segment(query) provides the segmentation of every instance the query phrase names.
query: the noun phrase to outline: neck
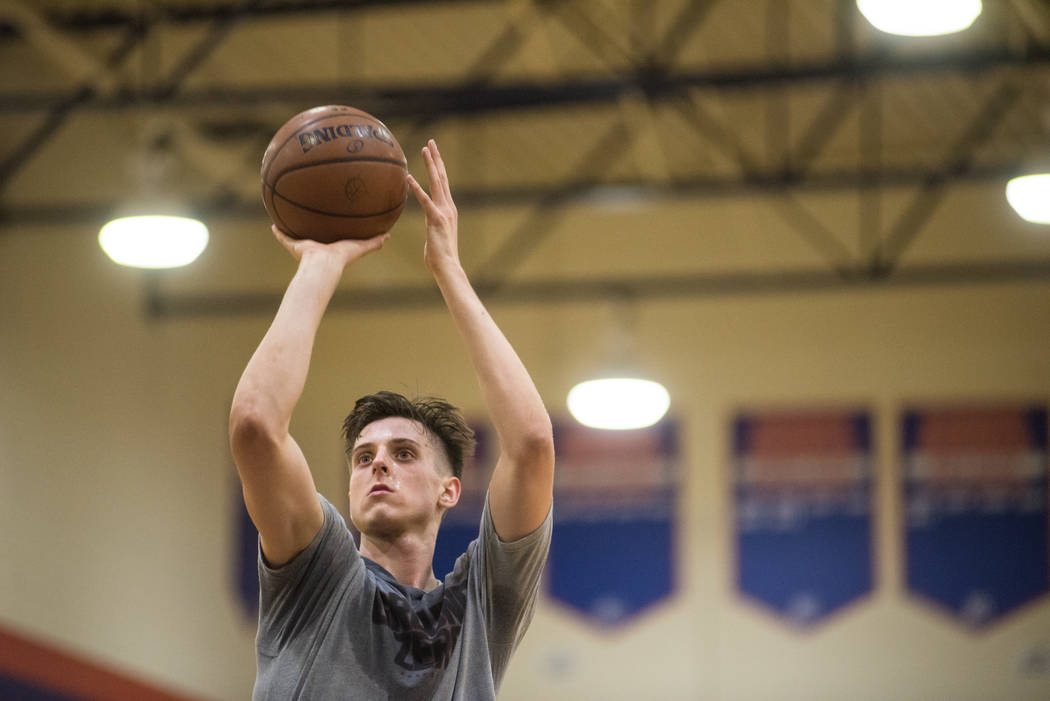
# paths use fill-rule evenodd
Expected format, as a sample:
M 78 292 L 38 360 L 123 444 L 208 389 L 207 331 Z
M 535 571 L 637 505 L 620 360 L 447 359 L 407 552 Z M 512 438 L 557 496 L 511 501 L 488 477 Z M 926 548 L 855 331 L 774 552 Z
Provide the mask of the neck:
M 391 574 L 400 584 L 428 591 L 436 587 L 439 583 L 433 574 L 432 563 L 435 544 L 434 539 L 428 539 L 408 534 L 393 538 L 370 536 L 362 533 L 360 549 L 361 554 L 379 564 Z

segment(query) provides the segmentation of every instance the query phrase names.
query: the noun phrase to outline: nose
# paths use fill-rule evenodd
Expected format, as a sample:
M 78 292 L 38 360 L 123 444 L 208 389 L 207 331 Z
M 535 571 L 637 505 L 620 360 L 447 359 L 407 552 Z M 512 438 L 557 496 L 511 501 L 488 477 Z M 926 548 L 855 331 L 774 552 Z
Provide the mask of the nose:
M 384 450 L 380 450 L 373 459 L 372 463 L 373 471 L 385 474 L 389 473 L 388 457 Z

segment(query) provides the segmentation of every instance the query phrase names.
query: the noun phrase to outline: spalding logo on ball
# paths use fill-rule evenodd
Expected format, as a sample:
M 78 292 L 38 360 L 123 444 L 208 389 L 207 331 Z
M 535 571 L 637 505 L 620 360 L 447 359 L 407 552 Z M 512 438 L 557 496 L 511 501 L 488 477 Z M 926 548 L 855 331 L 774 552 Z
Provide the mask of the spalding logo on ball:
M 367 113 L 351 107 L 333 105 L 312 108 L 293 117 L 278 130 L 265 151 L 261 169 L 263 202 L 267 212 L 277 227 L 291 236 L 326 242 L 350 238 L 368 238 L 388 231 L 400 216 L 408 194 L 406 157 L 393 134 L 381 121 Z

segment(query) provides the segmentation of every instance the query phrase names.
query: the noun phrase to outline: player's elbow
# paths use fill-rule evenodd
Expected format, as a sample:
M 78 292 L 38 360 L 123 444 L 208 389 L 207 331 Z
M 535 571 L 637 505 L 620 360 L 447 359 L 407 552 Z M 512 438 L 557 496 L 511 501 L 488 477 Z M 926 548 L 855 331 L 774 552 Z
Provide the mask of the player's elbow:
M 230 413 L 229 428 L 229 440 L 235 455 L 251 452 L 255 453 L 273 446 L 280 442 L 281 428 L 271 415 L 257 404 L 250 401 L 235 401 Z
M 532 422 L 523 429 L 516 442 L 514 459 L 518 462 L 531 464 L 542 463 L 554 463 L 554 443 L 552 426 L 549 417 L 544 413 L 542 417 Z

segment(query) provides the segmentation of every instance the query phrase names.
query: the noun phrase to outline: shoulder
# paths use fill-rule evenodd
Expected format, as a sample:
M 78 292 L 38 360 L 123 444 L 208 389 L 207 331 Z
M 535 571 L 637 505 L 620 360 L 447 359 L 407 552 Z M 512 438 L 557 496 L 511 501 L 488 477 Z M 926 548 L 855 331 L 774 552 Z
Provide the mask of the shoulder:
M 287 562 L 277 566 L 271 566 L 266 559 L 260 547 L 259 554 L 260 579 L 281 580 L 298 579 L 317 569 L 317 565 L 332 566 L 336 561 L 359 559 L 356 547 L 345 521 L 337 508 L 318 492 L 317 496 L 324 516 L 323 524 L 309 544 L 295 555 Z
M 551 508 L 539 527 L 522 537 L 511 541 L 502 540 L 496 530 L 486 498 L 481 517 L 478 538 L 469 545 L 465 554 L 457 561 L 453 576 L 462 570 L 462 575 L 476 577 L 477 582 L 484 582 L 490 596 L 495 589 L 507 588 L 527 591 L 537 581 L 547 559 L 551 542 L 553 517 Z
M 533 531 L 513 540 L 505 540 L 501 539 L 496 529 L 491 513 L 489 497 L 486 495 L 479 533 L 479 542 L 486 551 L 498 551 L 510 555 L 532 551 L 542 551 L 544 558 L 549 548 L 552 534 L 553 514 L 553 502 L 549 508 L 543 522 Z

